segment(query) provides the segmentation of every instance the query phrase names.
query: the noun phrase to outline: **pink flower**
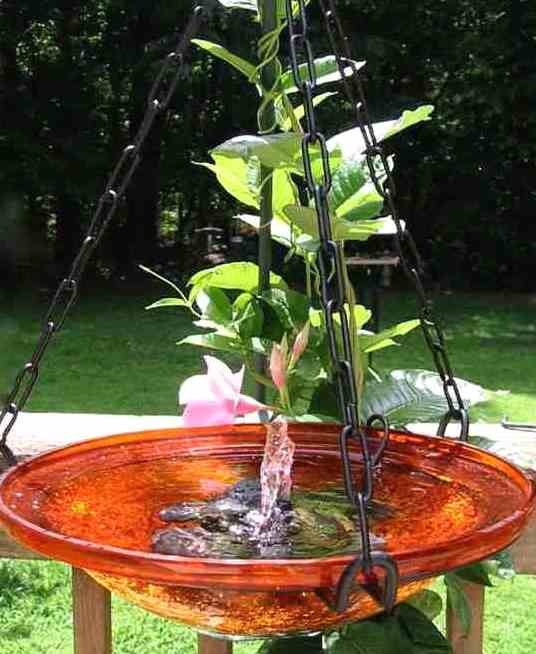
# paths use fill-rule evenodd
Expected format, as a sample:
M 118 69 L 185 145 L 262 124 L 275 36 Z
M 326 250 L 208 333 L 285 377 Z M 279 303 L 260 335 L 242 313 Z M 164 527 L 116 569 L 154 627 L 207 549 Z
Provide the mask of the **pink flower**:
M 204 356 L 208 371 L 206 375 L 195 375 L 185 380 L 179 390 L 179 404 L 187 404 L 182 416 L 184 426 L 208 426 L 226 424 L 233 424 L 235 417 L 258 411 L 267 407 L 254 399 L 241 393 L 245 367 L 235 374 L 223 361 L 211 356 Z
M 287 363 L 288 351 L 287 339 L 284 335 L 281 344 L 275 343 L 273 344 L 270 360 L 270 373 L 273 381 L 278 390 L 282 390 L 286 386 L 288 361 Z

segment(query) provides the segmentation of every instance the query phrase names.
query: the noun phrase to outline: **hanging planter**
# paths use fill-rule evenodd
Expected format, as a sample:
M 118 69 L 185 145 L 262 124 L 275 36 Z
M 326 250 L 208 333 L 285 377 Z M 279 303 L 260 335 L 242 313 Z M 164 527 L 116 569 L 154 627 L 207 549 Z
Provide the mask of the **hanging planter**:
M 253 559 L 185 557 L 151 553 L 151 540 L 155 531 L 165 525 L 158 516 L 162 509 L 175 501 L 207 500 L 224 491 L 241 479 L 257 476 L 266 437 L 262 424 L 205 428 L 176 429 L 112 436 L 82 443 L 37 457 L 11 470 L 0 487 L 0 520 L 13 538 L 41 554 L 86 569 L 97 581 L 118 595 L 150 611 L 207 632 L 234 637 L 257 637 L 321 630 L 377 613 L 383 608 L 356 584 L 352 588 L 347 609 L 339 613 L 331 608 L 342 573 L 357 559 L 356 543 L 347 551 L 317 558 Z M 396 601 L 401 601 L 425 587 L 433 576 L 484 558 L 512 543 L 526 523 L 535 502 L 535 485 L 514 466 L 490 454 L 464 444 L 410 434 L 393 433 L 376 475 L 375 499 L 389 507 L 389 515 L 370 520 L 372 540 L 397 562 L 401 580 Z M 323 492 L 343 489 L 336 425 L 291 424 L 288 431 L 296 446 L 293 480 L 295 490 Z M 353 474 L 359 480 L 362 458 L 358 447 L 349 448 Z M 377 448 L 381 434 L 370 433 L 371 448 Z

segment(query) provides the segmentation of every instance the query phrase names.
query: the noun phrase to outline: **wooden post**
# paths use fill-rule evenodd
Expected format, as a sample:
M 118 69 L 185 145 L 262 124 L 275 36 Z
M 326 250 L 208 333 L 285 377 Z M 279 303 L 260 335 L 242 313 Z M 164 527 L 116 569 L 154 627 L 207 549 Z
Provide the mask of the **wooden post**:
M 111 599 L 109 591 L 101 586 L 82 570 L 77 568 L 72 568 L 73 619 L 74 637 L 74 654 L 112 654 L 111 607 Z
M 232 654 L 233 646 L 232 642 L 199 634 L 198 635 L 198 654 Z
M 511 549 L 514 561 L 514 566 L 517 574 L 525 574 L 532 575 L 536 574 L 536 519 L 533 517 L 519 540 L 513 545 Z
M 462 582 L 463 587 L 472 611 L 472 622 L 470 632 L 465 635 L 461 625 L 451 606 L 447 605 L 447 636 L 452 644 L 453 650 L 453 654 L 482 654 L 483 650 L 483 631 L 484 609 L 485 587 L 467 582 Z

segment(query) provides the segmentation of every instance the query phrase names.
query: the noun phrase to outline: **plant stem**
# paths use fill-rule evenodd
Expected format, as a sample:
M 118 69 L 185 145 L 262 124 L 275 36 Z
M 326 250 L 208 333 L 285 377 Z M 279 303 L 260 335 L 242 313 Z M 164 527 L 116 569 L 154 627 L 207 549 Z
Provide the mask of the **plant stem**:
M 259 294 L 265 292 L 270 286 L 270 272 L 272 260 L 271 234 L 273 183 L 271 177 L 272 170 L 261 166 L 260 225 L 258 235 Z M 263 35 L 277 29 L 276 0 L 259 0 L 259 12 L 261 20 L 261 27 Z M 275 83 L 277 72 L 277 63 L 275 59 L 262 68 L 262 86 L 269 94 Z M 273 102 L 269 102 L 263 112 L 263 122 L 269 126 L 275 124 L 275 108 Z M 256 359 L 256 370 L 259 375 L 265 376 L 266 358 L 262 355 L 258 355 Z M 265 402 L 266 392 L 264 384 L 256 383 L 256 396 L 259 401 Z M 259 125 L 259 130 L 263 131 L 264 125 Z
M 344 278 L 345 294 L 347 299 L 349 311 L 349 323 L 351 335 L 351 344 L 353 363 L 353 369 L 358 399 L 358 409 L 360 409 L 364 382 L 364 373 L 362 365 L 362 358 L 357 325 L 355 317 L 355 309 L 357 302 L 357 298 L 355 290 L 350 279 L 344 251 L 344 243 L 340 244 L 344 264 L 343 268 L 344 272 Z M 359 420 L 362 417 L 358 416 Z

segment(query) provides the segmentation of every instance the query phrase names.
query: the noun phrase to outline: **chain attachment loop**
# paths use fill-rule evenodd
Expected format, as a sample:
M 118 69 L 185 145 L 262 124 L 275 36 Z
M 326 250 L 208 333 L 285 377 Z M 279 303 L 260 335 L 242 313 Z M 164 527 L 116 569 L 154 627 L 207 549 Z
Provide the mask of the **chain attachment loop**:
M 388 419 L 385 415 L 377 414 L 372 414 L 367 421 L 367 428 L 372 430 L 375 424 L 379 423 L 383 432 L 383 436 L 381 440 L 378 448 L 372 456 L 372 463 L 375 468 L 380 462 L 384 452 L 389 442 L 390 436 L 390 427 Z
M 468 442 L 469 438 L 469 426 L 470 422 L 468 413 L 466 409 L 449 411 L 442 417 L 442 418 L 438 428 L 437 435 L 443 438 L 446 434 L 446 430 L 452 419 L 460 421 L 461 426 L 459 439 L 464 442 Z
M 348 607 L 351 592 L 355 585 L 356 575 L 361 571 L 364 575 L 366 580 L 358 585 L 389 613 L 394 608 L 399 580 L 398 568 L 393 559 L 383 552 L 371 552 L 370 557 L 371 563 L 368 569 L 364 557 L 358 557 L 345 568 L 337 585 L 335 610 L 340 613 L 344 612 Z M 374 570 L 379 568 L 385 573 L 383 588 Z

